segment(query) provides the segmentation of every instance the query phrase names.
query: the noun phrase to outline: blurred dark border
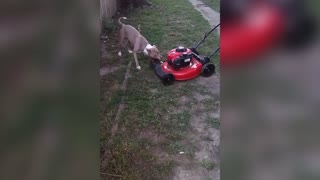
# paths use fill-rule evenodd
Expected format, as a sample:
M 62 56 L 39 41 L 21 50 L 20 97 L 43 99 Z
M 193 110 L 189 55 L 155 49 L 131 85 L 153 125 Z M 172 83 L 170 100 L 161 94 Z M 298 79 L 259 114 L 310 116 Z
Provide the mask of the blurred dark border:
M 289 0 L 285 1 L 275 0 L 262 0 L 268 3 L 274 4 L 286 10 L 286 30 L 279 41 L 273 44 L 262 53 L 233 66 L 224 66 L 221 70 L 221 148 L 222 155 L 221 179 L 226 180 L 313 180 L 320 179 L 320 152 L 320 147 L 318 142 L 319 130 L 320 85 L 319 81 L 320 73 L 320 61 L 319 10 L 320 1 L 314 0 L 303 1 Z M 230 0 L 231 5 L 235 5 L 235 2 L 245 2 L 254 3 L 255 0 Z M 221 6 L 222 16 L 226 12 Z M 223 36 L 220 41 L 223 49 Z M 244 7 L 238 7 L 240 12 Z M 285 5 L 292 2 L 291 6 Z M 223 31 L 223 19 L 221 31 Z
M 99 62 L 99 2 L 86 0 L 74 1 L 53 1 L 49 0 L 13 1 L 6 0 L 1 2 L 0 9 L 0 57 L 1 61 L 0 72 L 1 93 L 0 134 L 0 179 L 30 179 L 34 180 L 51 179 L 99 179 L 99 78 L 98 74 Z

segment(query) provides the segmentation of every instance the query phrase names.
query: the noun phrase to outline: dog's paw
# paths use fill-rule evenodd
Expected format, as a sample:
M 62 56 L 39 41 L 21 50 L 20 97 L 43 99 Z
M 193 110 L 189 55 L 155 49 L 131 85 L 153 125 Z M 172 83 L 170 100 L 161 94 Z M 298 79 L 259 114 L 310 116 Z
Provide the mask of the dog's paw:
M 122 56 L 122 54 L 120 50 L 118 53 L 118 56 Z
M 141 70 L 141 66 L 139 66 L 135 67 L 139 70 Z
M 128 49 L 129 54 L 130 53 L 133 53 L 133 51 Z

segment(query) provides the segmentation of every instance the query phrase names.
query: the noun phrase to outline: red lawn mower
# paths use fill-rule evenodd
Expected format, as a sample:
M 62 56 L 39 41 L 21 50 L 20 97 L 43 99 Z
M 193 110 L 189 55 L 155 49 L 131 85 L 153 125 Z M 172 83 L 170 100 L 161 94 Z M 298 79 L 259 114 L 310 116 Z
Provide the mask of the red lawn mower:
M 208 56 L 200 56 L 197 49 L 205 40 L 209 35 L 211 33 L 221 25 L 218 24 L 205 34 L 204 38 L 195 46 L 191 48 L 187 48 L 180 46 L 171 50 L 167 54 L 167 60 L 162 63 L 162 62 L 155 60 L 152 61 L 152 66 L 154 70 L 156 75 L 161 79 L 164 85 L 170 85 L 174 83 L 174 81 L 182 81 L 192 79 L 196 77 L 200 74 L 205 77 L 209 77 L 214 74 L 216 69 L 214 64 L 210 62 L 210 58 L 220 50 L 220 46 L 216 49 Z
M 220 62 L 222 67 L 233 65 L 241 65 L 256 59 L 261 55 L 272 48 L 282 44 L 286 47 L 290 48 L 301 47 L 311 41 L 317 32 L 317 21 L 312 13 L 308 9 L 305 1 L 297 0 L 221 0 L 221 20 L 222 24 L 221 37 L 220 39 L 221 43 Z

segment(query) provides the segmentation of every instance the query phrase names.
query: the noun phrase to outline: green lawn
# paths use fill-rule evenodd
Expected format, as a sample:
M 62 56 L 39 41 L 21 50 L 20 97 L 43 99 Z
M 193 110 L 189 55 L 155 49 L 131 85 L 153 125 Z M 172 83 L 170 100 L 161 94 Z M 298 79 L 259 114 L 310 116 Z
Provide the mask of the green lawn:
M 193 112 L 190 108 L 198 103 L 207 103 L 206 101 L 198 102 L 189 97 L 183 106 L 179 102 L 182 95 L 190 97 L 194 91 L 204 92 L 213 97 L 214 95 L 206 91 L 205 87 L 196 84 L 194 80 L 175 84 L 169 87 L 163 86 L 161 82 L 150 68 L 148 60 L 141 55 L 137 56 L 142 67 L 140 71 L 136 70 L 134 63 L 131 67 L 131 71 L 127 86 L 127 90 L 123 93 L 120 89 L 128 62 L 133 60 L 132 55 L 125 52 L 123 57 L 119 58 L 116 49 L 113 45 L 117 44 L 117 30 L 109 34 L 110 38 L 105 48 L 109 49 L 109 58 L 102 58 L 101 63 L 107 66 L 119 66 L 118 70 L 100 79 L 101 87 L 101 154 L 107 156 L 102 169 L 102 177 L 108 179 L 147 179 L 151 177 L 154 179 L 167 179 L 172 173 L 173 168 L 176 163 L 175 159 L 170 156 L 176 154 L 180 151 L 186 152 L 188 158 L 192 158 L 194 149 L 193 145 L 184 139 L 190 130 L 190 119 Z M 128 19 L 122 22 L 138 27 L 140 24 L 142 33 L 150 42 L 157 45 L 164 56 L 167 51 L 179 45 L 183 45 L 187 47 L 191 47 L 203 37 L 204 33 L 210 29 L 208 22 L 202 17 L 198 11 L 194 10 L 191 4 L 186 0 L 151 0 L 156 7 L 143 9 L 136 9 L 126 16 Z M 199 49 L 201 53 L 208 54 L 219 45 L 219 37 L 216 33 L 212 33 L 205 43 Z M 119 104 L 122 100 L 126 106 L 121 114 L 117 133 L 111 137 L 111 131 Z M 212 58 L 212 62 L 216 65 L 219 72 L 219 55 L 217 54 Z M 166 158 L 160 158 L 156 155 L 159 151 L 170 155 Z M 208 105 L 206 110 L 211 111 L 217 106 Z M 215 127 L 217 123 L 215 119 L 213 123 Z M 207 163 L 210 169 L 213 165 Z

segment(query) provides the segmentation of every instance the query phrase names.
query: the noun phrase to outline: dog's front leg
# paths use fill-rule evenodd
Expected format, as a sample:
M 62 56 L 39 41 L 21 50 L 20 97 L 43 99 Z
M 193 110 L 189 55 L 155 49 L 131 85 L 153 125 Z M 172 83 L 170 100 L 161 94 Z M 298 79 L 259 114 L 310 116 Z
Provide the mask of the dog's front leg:
M 138 62 L 137 55 L 137 53 L 135 52 L 133 52 L 134 59 L 136 64 L 136 67 L 139 71 L 141 68 L 141 67 Z
M 119 53 L 118 51 L 118 56 L 122 56 L 122 54 L 121 49 L 126 46 L 128 42 L 127 41 L 129 40 L 125 40 L 125 31 L 123 27 L 120 29 L 119 41 L 118 48 Z

